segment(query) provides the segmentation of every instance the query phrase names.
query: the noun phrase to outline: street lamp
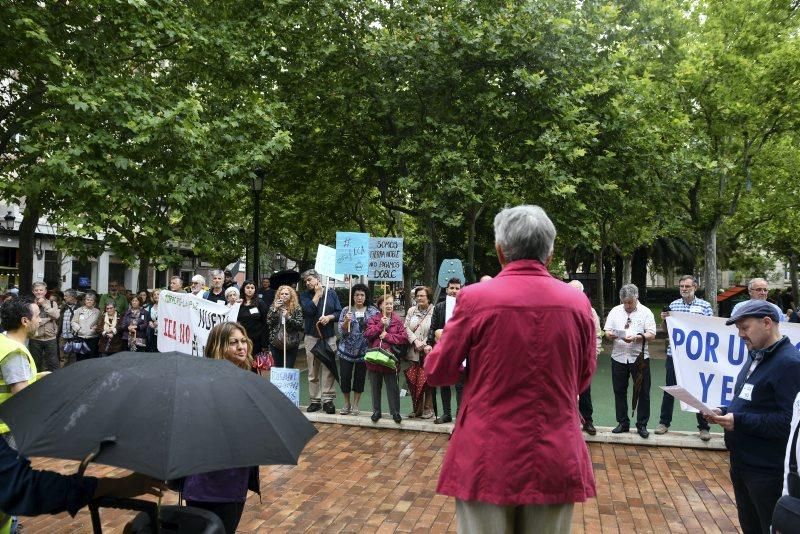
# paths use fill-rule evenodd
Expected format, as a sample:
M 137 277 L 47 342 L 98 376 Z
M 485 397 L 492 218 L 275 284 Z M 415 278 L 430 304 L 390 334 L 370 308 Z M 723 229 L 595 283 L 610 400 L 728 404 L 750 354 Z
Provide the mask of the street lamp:
M 252 189 L 254 197 L 254 257 L 252 273 L 252 280 L 259 281 L 259 266 L 260 256 L 259 252 L 260 214 L 260 196 L 263 189 L 265 171 L 261 168 L 257 168 L 254 172 L 252 179 Z
M 9 210 L 5 217 L 4 216 L 4 221 L 5 229 L 10 231 L 14 229 L 15 219 L 10 210 Z

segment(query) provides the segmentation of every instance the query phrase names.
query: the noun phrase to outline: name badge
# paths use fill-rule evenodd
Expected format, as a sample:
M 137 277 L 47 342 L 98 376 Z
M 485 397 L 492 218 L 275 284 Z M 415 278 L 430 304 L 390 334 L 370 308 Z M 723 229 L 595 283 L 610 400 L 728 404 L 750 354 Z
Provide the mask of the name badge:
M 702 308 L 699 306 L 691 306 L 689 310 L 689 313 L 700 314 L 704 313 L 703 312 Z
M 253 307 L 255 308 L 250 308 L 250 313 L 253 314 L 259 314 L 259 311 L 257 307 Z
M 355 313 L 355 317 L 357 318 L 361 318 L 365 317 L 365 312 L 363 311 L 356 311 Z
M 751 401 L 752 399 L 753 384 L 745 384 L 742 389 L 738 397 L 744 400 Z

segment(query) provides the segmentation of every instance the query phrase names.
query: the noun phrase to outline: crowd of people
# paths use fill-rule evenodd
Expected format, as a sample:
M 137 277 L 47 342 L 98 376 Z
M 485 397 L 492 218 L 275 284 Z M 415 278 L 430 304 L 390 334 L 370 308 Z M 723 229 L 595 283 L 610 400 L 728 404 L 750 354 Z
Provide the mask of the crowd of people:
M 540 207 L 523 206 L 502 211 L 495 220 L 496 248 L 502 273 L 462 289 L 462 279 L 448 280 L 442 302 L 435 303 L 433 290 L 422 285 L 413 290 L 414 305 L 398 314 L 394 294 L 385 292 L 374 299 L 367 284 L 352 284 L 346 306 L 313 268 L 299 275 L 307 290 L 299 293 L 288 284 L 273 289 L 266 278 L 259 287 L 250 279 L 237 286 L 229 272 L 212 271 L 208 288 L 202 275 L 194 275 L 188 291 L 200 298 L 230 306 L 240 304 L 237 322 L 215 326 L 210 335 L 205 356 L 227 359 L 243 369 L 253 369 L 256 356 L 269 352 L 278 366 L 294 367 L 301 344 L 308 360 L 309 412 L 336 413 L 337 377 L 344 403 L 338 413 L 359 416 L 367 377 L 371 387 L 371 421 L 382 419 L 383 391 L 394 423 L 414 417 L 440 424 L 453 422 L 452 387 L 456 390 L 456 414 L 471 411 L 472 418 L 458 417 L 439 483 L 439 492 L 455 497 L 460 529 L 479 532 L 495 531 L 498 525 L 538 525 L 532 530 L 560 532 L 570 523 L 572 505 L 595 495 L 590 459 L 579 430 L 595 435 L 590 385 L 604 338 L 611 344 L 611 372 L 618 434 L 631 431 L 627 389 L 634 383 L 637 435 L 649 438 L 650 398 L 650 345 L 657 335 L 656 315 L 639 301 L 639 289 L 631 283 L 620 287 L 619 302 L 602 321 L 590 304 L 579 281 L 564 284 L 547 273 L 556 230 Z M 750 300 L 735 305 L 726 324 L 733 324 L 749 350 L 749 359 L 735 382 L 733 403 L 696 416 L 700 440 L 709 441 L 712 423 L 722 427 L 731 457 L 731 477 L 743 532 L 768 532 L 772 510 L 785 488 L 784 455 L 789 440 L 794 404 L 800 409 L 800 353 L 779 330 L 795 313 L 768 301 L 768 283 L 756 277 L 748 285 Z M 36 379 L 36 369 L 53 371 L 72 362 L 127 350 L 156 352 L 159 290 L 127 292 L 112 280 L 107 294 L 64 292 L 62 302 L 41 283 L 34 283 L 29 297 L 10 299 L 32 311 L 16 318 L 29 339 L 24 350 L 9 342 L 0 355 L 0 378 L 12 394 Z M 248 486 L 252 488 L 252 470 L 240 469 L 187 478 L 184 490 L 189 503 L 218 513 L 230 533 L 240 518 Z M 679 296 L 660 313 L 663 326 L 673 311 L 712 317 L 712 305 L 697 296 L 697 279 L 687 274 L 678 281 Z M 664 393 L 655 434 L 669 433 L 674 409 L 674 397 Z M 667 341 L 666 386 L 677 383 L 672 348 Z M 412 398 L 411 413 L 400 414 L 401 376 Z M 172 277 L 168 290 L 184 292 L 182 279 Z M 512 298 L 522 291 L 529 297 L 524 303 Z M 504 437 L 487 450 L 493 435 Z M 11 326 L 3 306 L 3 328 Z

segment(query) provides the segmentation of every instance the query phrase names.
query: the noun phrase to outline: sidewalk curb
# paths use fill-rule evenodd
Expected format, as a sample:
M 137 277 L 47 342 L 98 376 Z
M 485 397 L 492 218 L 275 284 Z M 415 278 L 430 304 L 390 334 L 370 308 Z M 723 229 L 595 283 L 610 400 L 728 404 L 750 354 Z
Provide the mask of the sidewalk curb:
M 688 448 L 710 450 L 726 450 L 722 433 L 711 433 L 712 439 L 707 442 L 702 441 L 695 432 L 671 431 L 663 435 L 656 435 L 651 431 L 649 438 L 643 439 L 633 430 L 623 434 L 612 434 L 612 427 L 597 427 L 597 435 L 591 436 L 583 433 L 586 443 L 607 443 L 612 444 Z M 375 424 L 371 421 L 369 412 L 362 411 L 360 416 L 320 413 L 322 412 L 307 413 L 304 406 L 299 407 L 308 420 L 315 423 L 336 424 L 359 427 L 450 434 L 454 427 L 454 423 L 435 424 L 431 420 L 411 419 L 403 418 L 402 424 L 396 424 L 387 413 Z

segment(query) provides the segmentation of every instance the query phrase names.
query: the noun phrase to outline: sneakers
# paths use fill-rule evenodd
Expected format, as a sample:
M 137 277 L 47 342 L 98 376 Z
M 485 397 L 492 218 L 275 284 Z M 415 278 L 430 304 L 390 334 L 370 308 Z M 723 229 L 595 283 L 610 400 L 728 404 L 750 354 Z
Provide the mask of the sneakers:
M 334 403 L 330 401 L 329 401 L 322 403 L 322 407 L 323 411 L 327 414 L 334 414 L 336 411 Z
M 653 432 L 657 435 L 662 435 L 667 433 L 669 429 L 669 427 L 665 425 L 660 423 Z
M 316 412 L 322 409 L 322 405 L 317 402 L 313 402 L 309 404 L 307 408 L 307 412 L 310 413 Z
M 351 413 L 351 409 L 350 405 L 346 405 L 339 411 L 340 415 L 347 415 Z
M 699 436 L 701 440 L 705 442 L 710 441 L 711 437 L 710 432 L 708 429 L 701 429 L 699 432 Z
M 352 408 L 350 412 L 352 414 L 350 415 L 356 416 L 356 417 L 360 415 L 360 410 L 357 405 L 356 407 Z

